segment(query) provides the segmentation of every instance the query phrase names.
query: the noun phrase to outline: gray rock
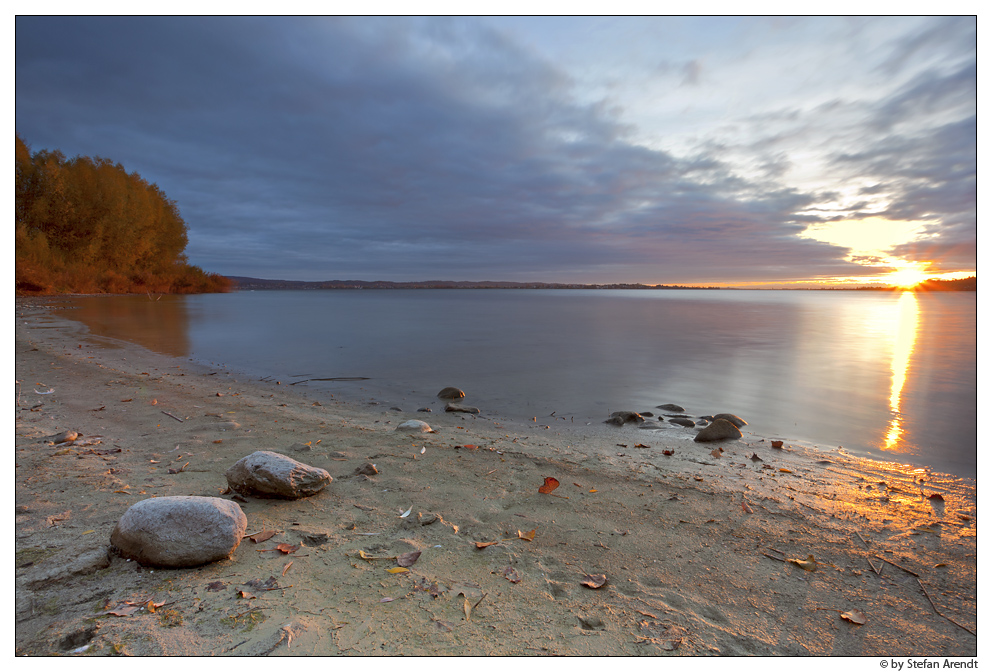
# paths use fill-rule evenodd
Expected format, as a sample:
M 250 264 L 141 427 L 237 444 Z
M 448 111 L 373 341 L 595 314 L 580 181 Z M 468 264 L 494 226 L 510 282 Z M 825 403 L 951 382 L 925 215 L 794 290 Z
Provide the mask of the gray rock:
M 445 412 L 461 412 L 473 414 L 477 414 L 481 413 L 480 409 L 474 407 L 456 403 L 450 402 L 445 405 Z
M 228 469 L 225 475 L 231 488 L 243 495 L 296 499 L 316 494 L 333 480 L 326 470 L 308 465 L 281 454 L 270 451 L 257 451 L 242 458 Z
M 396 430 L 398 431 L 427 433 L 435 431 L 426 423 L 418 420 L 407 420 L 397 426 Z
M 671 423 L 685 427 L 695 427 L 695 423 L 693 420 L 685 418 L 674 417 L 667 420 Z
M 627 423 L 640 423 L 644 422 L 644 418 L 638 413 L 630 411 L 618 411 L 612 413 L 610 418 L 607 422 L 620 425 Z
M 436 394 L 439 399 L 448 400 L 460 399 L 465 397 L 465 393 L 457 387 L 446 387 Z
M 670 404 L 665 404 L 657 406 L 656 408 L 663 410 L 675 412 L 684 412 L 685 410 L 684 408 L 678 405 L 669 403 Z
M 640 424 L 638 428 L 644 430 L 662 429 L 663 425 L 657 422 L 653 421 L 647 421 Z
M 166 567 L 192 567 L 227 558 L 239 545 L 247 527 L 247 518 L 236 503 L 217 497 L 170 496 L 145 499 L 131 506 L 120 519 L 111 535 L 111 543 L 120 555 L 146 565 Z
M 735 415 L 726 413 L 718 413 L 713 416 L 713 419 L 722 419 L 732 423 L 735 427 L 739 428 L 747 425 L 748 423 L 741 418 Z
M 716 418 L 711 424 L 704 428 L 695 436 L 694 441 L 699 442 L 724 440 L 725 439 L 737 439 L 742 437 L 741 431 L 734 425 L 730 422 L 721 418 Z

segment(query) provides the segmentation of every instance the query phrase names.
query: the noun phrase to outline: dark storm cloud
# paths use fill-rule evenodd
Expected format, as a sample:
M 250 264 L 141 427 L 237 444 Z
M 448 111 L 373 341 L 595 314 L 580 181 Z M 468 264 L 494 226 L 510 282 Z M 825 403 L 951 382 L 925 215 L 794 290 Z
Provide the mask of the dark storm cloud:
M 110 158 L 157 184 L 177 202 L 190 228 L 189 259 L 207 269 L 227 274 L 304 279 L 464 279 L 697 282 L 852 274 L 857 267 L 843 260 L 845 250 L 796 237 L 805 218 L 797 214 L 816 198 L 774 182 L 788 166 L 787 156 L 770 147 L 759 177 L 743 177 L 712 150 L 682 157 L 634 144 L 618 110 L 604 103 L 579 102 L 569 76 L 492 29 L 463 20 L 166 18 L 18 18 L 16 22 L 17 132 L 34 148 Z M 861 152 L 837 157 L 837 162 L 877 167 L 879 183 L 909 185 L 914 178 L 883 166 L 901 137 L 873 142 Z M 908 110 L 913 89 L 907 87 L 905 104 L 895 99 L 877 113 L 894 121 Z M 938 155 L 917 158 L 918 170 L 938 169 Z M 906 203 L 928 203 L 920 186 Z M 686 79 L 699 80 L 699 64 L 683 71 Z M 931 200 L 944 203 L 950 192 L 940 190 Z

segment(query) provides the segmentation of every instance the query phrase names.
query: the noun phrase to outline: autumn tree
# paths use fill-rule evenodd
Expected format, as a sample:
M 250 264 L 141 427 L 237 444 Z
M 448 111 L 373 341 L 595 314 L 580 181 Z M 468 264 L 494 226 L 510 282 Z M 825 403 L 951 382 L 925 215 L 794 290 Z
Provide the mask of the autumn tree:
M 189 265 L 184 252 L 187 242 L 187 227 L 176 204 L 154 184 L 150 184 L 136 172 L 128 173 L 122 165 L 103 158 L 77 157 L 68 160 L 61 152 L 43 150 L 33 154 L 20 137 L 16 137 L 15 245 L 17 288 L 22 291 L 45 292 L 182 292 L 227 291 L 229 280 Z

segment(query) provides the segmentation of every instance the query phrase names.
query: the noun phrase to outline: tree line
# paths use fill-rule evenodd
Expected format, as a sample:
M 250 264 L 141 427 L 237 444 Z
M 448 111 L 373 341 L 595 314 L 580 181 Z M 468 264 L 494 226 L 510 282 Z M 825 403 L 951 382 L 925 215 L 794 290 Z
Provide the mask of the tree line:
M 109 159 L 78 156 L 69 160 L 58 150 L 32 152 L 20 137 L 16 136 L 15 259 L 16 290 L 21 293 L 191 293 L 227 291 L 232 283 L 226 278 L 189 264 L 184 251 L 187 244 L 187 228 L 176 203 L 155 185 Z

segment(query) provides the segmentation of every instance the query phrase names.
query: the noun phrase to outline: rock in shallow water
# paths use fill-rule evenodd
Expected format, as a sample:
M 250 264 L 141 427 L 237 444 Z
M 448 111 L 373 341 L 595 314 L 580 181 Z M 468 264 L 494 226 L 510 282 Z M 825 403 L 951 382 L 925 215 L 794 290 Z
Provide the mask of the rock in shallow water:
M 721 418 L 717 418 L 709 425 L 703 429 L 695 436 L 694 441 L 700 442 L 742 438 L 742 434 L 739 429 L 730 422 Z
M 272 497 L 290 499 L 297 499 L 315 494 L 333 480 L 326 470 L 305 464 L 283 455 L 270 451 L 257 451 L 235 463 L 225 474 L 230 487 L 241 494 L 259 497 Z
M 626 423 L 641 423 L 645 421 L 644 417 L 638 413 L 630 411 L 618 411 L 612 413 L 609 419 L 604 422 L 617 425 L 622 425 Z
M 682 426 L 691 428 L 695 426 L 695 422 L 691 419 L 674 417 L 668 419 L 668 422 Z
M 247 527 L 247 518 L 236 503 L 217 497 L 170 496 L 146 499 L 131 506 L 120 519 L 111 536 L 110 542 L 120 555 L 146 565 L 165 567 L 193 567 L 229 557 L 238 546 Z
M 734 425 L 735 427 L 739 428 L 747 425 L 748 423 L 738 416 L 732 414 L 726 413 L 718 413 L 713 416 L 713 419 L 722 419 L 727 421 Z
M 684 412 L 685 410 L 684 408 L 678 405 L 669 403 L 670 404 L 665 404 L 657 406 L 656 408 L 663 410 L 675 412 Z
M 477 414 L 481 413 L 481 410 L 475 407 L 450 402 L 445 405 L 445 412 L 461 412 L 473 414 Z
M 448 400 L 460 399 L 465 397 L 465 393 L 457 387 L 447 387 L 443 389 L 436 395 L 439 399 Z

